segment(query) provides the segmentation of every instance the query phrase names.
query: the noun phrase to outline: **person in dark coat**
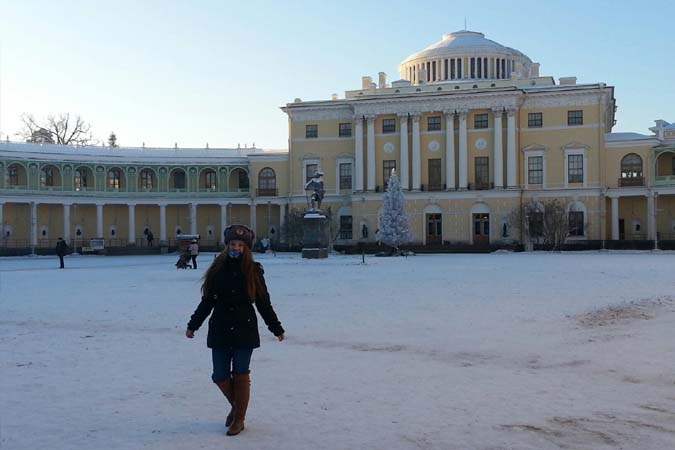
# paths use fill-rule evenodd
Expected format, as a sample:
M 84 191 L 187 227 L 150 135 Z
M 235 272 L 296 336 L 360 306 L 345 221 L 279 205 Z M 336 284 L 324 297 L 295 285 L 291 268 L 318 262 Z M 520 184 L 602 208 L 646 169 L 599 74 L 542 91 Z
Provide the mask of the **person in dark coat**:
M 226 250 L 215 258 L 203 277 L 201 301 L 187 325 L 186 337 L 193 338 L 195 333 L 210 314 L 207 345 L 212 351 L 213 370 L 212 380 L 219 388 L 232 406 L 225 423 L 228 428 L 227 435 L 238 435 L 244 428 L 244 422 L 250 395 L 250 361 L 252 353 L 260 344 L 255 307 L 270 331 L 279 341 L 283 341 L 285 332 L 272 306 L 264 278 L 262 266 L 253 260 L 251 248 L 255 235 L 251 229 L 243 225 L 231 225 L 225 231 Z
M 56 248 L 56 253 L 58 256 L 60 260 L 60 269 L 64 269 L 64 257 L 67 253 L 68 249 L 68 247 L 65 241 L 60 237 L 59 237 L 57 241 Z
M 148 246 L 151 247 L 152 247 L 154 238 L 152 231 L 148 230 L 147 237 Z

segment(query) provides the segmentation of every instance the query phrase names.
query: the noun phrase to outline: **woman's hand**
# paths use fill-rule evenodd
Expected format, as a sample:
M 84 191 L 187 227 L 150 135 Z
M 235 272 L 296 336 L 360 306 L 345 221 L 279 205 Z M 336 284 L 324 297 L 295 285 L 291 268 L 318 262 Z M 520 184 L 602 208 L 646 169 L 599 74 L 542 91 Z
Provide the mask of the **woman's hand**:
M 185 336 L 186 334 L 186 337 L 191 339 L 194 338 L 194 331 L 190 329 L 186 329 Z
M 284 340 L 285 339 L 285 335 L 284 334 L 280 334 L 282 335 L 277 336 L 278 341 L 280 341 L 280 342 Z

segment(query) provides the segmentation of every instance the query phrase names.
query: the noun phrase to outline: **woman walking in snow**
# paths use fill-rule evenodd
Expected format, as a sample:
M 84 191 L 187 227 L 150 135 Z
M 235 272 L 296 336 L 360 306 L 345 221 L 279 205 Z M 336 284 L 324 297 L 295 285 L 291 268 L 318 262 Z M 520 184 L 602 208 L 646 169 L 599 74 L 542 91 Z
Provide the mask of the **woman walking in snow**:
M 226 250 L 217 256 L 203 277 L 201 301 L 187 325 L 186 336 L 191 339 L 207 317 L 213 312 L 209 321 L 207 345 L 212 350 L 213 370 L 212 379 L 230 403 L 231 408 L 225 423 L 229 428 L 226 434 L 231 436 L 239 434 L 244 428 L 244 422 L 250 395 L 250 361 L 253 350 L 260 346 L 260 341 L 254 304 L 269 330 L 282 342 L 284 338 L 284 330 L 273 309 L 264 279 L 262 266 L 253 260 L 251 248 L 255 235 L 251 229 L 243 225 L 231 225 L 225 231 Z

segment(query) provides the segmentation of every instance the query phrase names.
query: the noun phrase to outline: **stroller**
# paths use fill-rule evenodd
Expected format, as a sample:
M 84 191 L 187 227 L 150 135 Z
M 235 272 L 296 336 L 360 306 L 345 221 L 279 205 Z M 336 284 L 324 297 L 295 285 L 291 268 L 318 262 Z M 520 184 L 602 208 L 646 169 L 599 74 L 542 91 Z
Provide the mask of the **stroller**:
M 185 269 L 192 268 L 191 263 L 191 256 L 190 251 L 186 249 L 182 251 L 177 262 L 175 264 L 177 269 Z

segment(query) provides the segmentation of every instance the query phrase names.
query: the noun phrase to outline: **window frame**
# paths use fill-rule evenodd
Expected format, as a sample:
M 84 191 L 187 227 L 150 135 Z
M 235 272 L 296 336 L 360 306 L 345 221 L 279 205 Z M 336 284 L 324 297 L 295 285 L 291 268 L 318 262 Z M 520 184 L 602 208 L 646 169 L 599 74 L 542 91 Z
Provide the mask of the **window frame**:
M 543 185 L 544 179 L 544 155 L 527 155 L 526 159 L 527 161 L 527 184 L 539 185 Z M 533 167 L 530 161 L 539 159 L 540 163 L 540 167 Z M 538 173 L 539 181 L 537 182 L 532 180 L 532 176 L 533 172 Z
M 121 190 L 121 170 L 116 168 L 108 169 L 106 180 L 106 188 L 112 190 Z
M 314 139 L 318 138 L 318 124 L 306 124 L 305 127 L 305 138 L 308 139 Z
M 567 113 L 567 122 L 568 126 L 581 126 L 584 124 L 583 115 L 583 110 L 568 110 Z
M 441 116 L 428 116 L 427 119 L 427 131 L 441 131 L 442 129 L 442 123 Z
M 584 184 L 584 154 L 571 154 L 566 157 L 567 165 L 566 169 L 567 171 L 567 184 Z M 576 167 L 571 167 L 574 165 L 579 165 Z
M 396 119 L 394 118 L 385 118 L 383 119 L 382 120 L 382 134 L 389 134 L 396 133 Z
M 19 186 L 19 168 L 17 164 L 13 164 L 8 167 L 8 182 L 9 186 Z
M 621 179 L 627 179 L 642 178 L 643 176 L 644 167 L 643 160 L 641 156 L 635 153 L 629 153 L 624 155 L 620 163 L 620 171 Z M 635 162 L 625 162 L 626 159 L 633 156 L 639 159 L 639 163 Z
M 474 114 L 474 129 L 488 129 L 489 127 L 489 115 L 486 113 L 481 113 L 479 114 Z
M 568 235 L 571 237 L 581 237 L 585 236 L 585 227 L 584 223 L 585 215 L 584 211 L 570 210 L 568 213 Z M 580 227 L 579 224 L 579 216 L 580 218 Z M 575 218 L 573 221 L 573 216 Z
M 350 162 L 338 162 L 338 190 L 353 190 L 353 162 L 349 161 Z M 343 173 L 343 167 L 349 167 L 349 173 L 347 174 Z
M 218 187 L 218 183 L 217 174 L 215 170 L 211 169 L 207 169 L 204 173 L 204 184 L 203 188 L 212 191 L 216 191 Z M 214 178 L 211 181 L 210 178 Z
M 385 192 L 387 189 L 389 179 L 391 175 L 391 169 L 397 169 L 397 164 L 396 166 L 397 160 L 395 159 L 391 159 L 382 161 L 383 175 L 383 187 L 382 191 Z
M 154 178 L 154 173 L 149 169 L 143 169 L 140 174 L 140 189 L 146 191 L 153 190 L 155 186 Z
M 340 240 L 341 239 L 349 240 L 353 239 L 353 215 L 339 215 L 339 226 L 338 231 Z
M 270 167 L 263 167 L 258 173 L 258 189 L 261 191 L 269 191 L 273 190 L 276 191 L 276 173 L 274 169 Z
M 343 123 L 339 123 L 338 128 L 338 137 L 352 137 L 353 131 L 353 126 L 351 122 L 347 122 Z
M 542 128 L 543 126 L 543 113 L 541 112 L 534 112 L 532 113 L 528 113 L 528 128 Z

